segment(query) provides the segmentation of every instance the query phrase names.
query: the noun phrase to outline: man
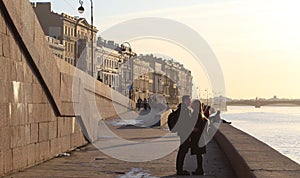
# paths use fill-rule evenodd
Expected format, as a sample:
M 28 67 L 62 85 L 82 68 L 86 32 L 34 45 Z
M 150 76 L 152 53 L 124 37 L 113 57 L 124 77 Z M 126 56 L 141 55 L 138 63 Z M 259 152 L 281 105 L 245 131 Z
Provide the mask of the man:
M 139 97 L 137 101 L 138 112 L 139 111 L 140 111 L 141 106 L 142 102 L 142 99 Z
M 193 124 L 190 122 L 192 121 L 191 116 L 191 112 L 188 107 L 189 107 L 191 103 L 191 99 L 189 95 L 184 95 L 182 98 L 182 102 L 183 103 L 179 104 L 178 109 L 180 109 L 180 115 L 175 127 L 178 135 L 180 138 L 180 144 L 181 144 L 179 148 L 176 161 L 176 165 L 177 175 L 190 175 L 189 171 L 183 170 L 183 168 L 184 160 L 190 146 L 190 143 L 189 138 L 191 133 L 193 129 Z

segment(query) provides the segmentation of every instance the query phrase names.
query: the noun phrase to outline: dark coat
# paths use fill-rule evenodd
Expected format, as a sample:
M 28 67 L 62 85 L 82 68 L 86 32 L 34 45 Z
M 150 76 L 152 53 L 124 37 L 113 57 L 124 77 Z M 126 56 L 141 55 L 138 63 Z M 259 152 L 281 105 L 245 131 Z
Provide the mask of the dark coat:
M 207 123 L 207 120 L 202 118 L 202 117 L 201 113 L 193 112 L 192 117 L 193 120 L 196 120 L 195 128 L 199 129 L 197 130 L 199 131 L 193 131 L 191 134 L 190 138 L 191 154 L 202 154 L 206 153 L 206 148 L 205 146 L 201 147 L 199 146 L 199 142 L 202 135 L 203 133 L 204 135 L 204 130 Z
M 180 109 L 180 114 L 177 122 L 174 128 L 174 132 L 175 130 L 180 138 L 181 142 L 182 143 L 191 137 L 190 136 L 190 135 L 193 129 L 195 124 L 194 124 L 192 119 L 191 118 L 191 112 L 185 104 L 181 103 L 180 105 L 179 103 L 178 109 Z

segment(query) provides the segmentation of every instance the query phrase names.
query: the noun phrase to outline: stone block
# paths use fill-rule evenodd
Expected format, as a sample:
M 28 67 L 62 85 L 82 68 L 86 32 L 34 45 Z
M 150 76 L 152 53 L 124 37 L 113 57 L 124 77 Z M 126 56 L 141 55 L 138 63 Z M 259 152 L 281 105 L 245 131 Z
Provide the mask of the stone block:
M 71 146 L 70 147 L 71 141 L 70 135 L 66 136 L 60 138 L 60 142 L 62 149 L 63 152 L 65 152 L 69 150 L 70 150 Z
M 24 65 L 27 65 L 22 62 L 18 62 L 16 63 L 17 77 L 17 81 L 22 82 L 24 82 Z M 21 59 L 21 58 L 19 55 L 18 57 Z
M 61 137 L 65 135 L 65 131 L 64 133 L 65 127 L 65 120 L 64 119 L 60 117 L 58 120 L 58 137 Z
M 51 74 L 52 84 L 52 88 L 51 86 L 50 90 L 53 96 L 55 96 L 57 99 L 59 96 L 59 92 L 61 91 L 56 88 L 60 88 L 57 86 L 60 86 L 60 75 L 59 70 L 58 68 L 54 62 L 53 60 L 51 63 L 53 66 L 53 70 Z
M 0 103 L 5 104 L 9 103 L 8 102 L 9 92 L 9 85 L 10 87 L 9 83 L 3 81 L 2 83 L 1 81 L 0 90 L 0 97 L 1 95 L 0 99 Z
M 32 82 L 35 84 L 39 84 L 39 81 L 37 77 L 33 74 Z
M 4 0 L 3 2 L 8 10 L 11 18 L 12 18 L 12 19 L 14 23 L 16 27 L 17 26 L 18 29 L 19 27 L 20 29 L 21 25 L 20 19 L 21 15 L 20 11 L 21 7 L 21 1 L 17 0 L 19 1 Z
M 30 3 L 26 3 L 26 1 L 21 1 L 19 4 L 20 7 L 19 12 L 21 13 L 21 17 L 19 19 L 23 25 L 21 29 L 22 29 L 22 36 L 27 36 L 31 43 L 32 43 L 33 38 L 35 31 L 34 33 L 34 28 L 35 14 L 33 10 L 27 10 L 31 8 L 31 7 Z
M 33 108 L 34 110 L 34 104 L 28 104 L 27 107 L 28 114 L 27 112 L 28 116 L 26 117 L 28 118 L 27 122 L 30 123 L 34 123 L 35 122 L 34 117 L 33 113 L 34 114 Z
M 60 97 L 62 101 L 68 102 L 72 102 L 72 76 L 71 76 L 67 74 L 61 73 L 61 80 L 60 80 L 61 82 L 60 87 L 61 85 L 60 90 Z
M 44 103 L 45 103 L 45 97 L 46 97 L 40 84 L 33 84 L 32 87 L 33 97 L 33 101 L 31 102 L 35 103 L 39 103 L 37 104 Z
M 16 81 L 17 79 L 17 72 L 16 61 L 10 60 L 8 60 L 7 63 L 7 68 L 8 66 L 7 70 L 8 76 L 8 81 Z
M 76 134 L 72 134 L 71 137 L 71 146 L 70 144 L 71 148 L 81 147 L 80 146 L 84 145 L 82 137 L 82 134 L 80 133 L 74 133 Z
M 60 140 L 62 139 L 58 138 L 54 138 L 56 139 L 51 139 L 50 142 L 50 152 L 51 156 L 56 156 L 54 155 L 61 153 L 62 151 L 61 142 Z
M 33 77 L 33 74 L 31 69 L 29 65 L 24 65 L 24 82 L 30 84 L 32 84 L 33 80 L 32 82 L 33 78 L 32 80 Z M 25 56 L 22 55 L 22 59 L 25 59 Z
M 7 81 L 7 66 L 8 68 L 7 63 L 7 59 L 3 57 L 1 57 L 0 58 L 0 80 L 5 81 Z M 0 41 L 0 56 L 1 56 L 2 52 L 2 41 Z
M 9 102 L 12 103 L 23 103 L 24 99 L 24 88 L 23 83 L 19 82 L 18 82 L 14 80 L 15 81 L 10 82 L 9 91 Z
M 35 162 L 36 163 L 40 163 L 41 162 L 40 155 L 40 148 L 39 150 L 40 146 L 40 143 L 36 143 L 34 144 L 35 146 L 35 152 L 33 156 L 34 156 Z
M 0 176 L 3 176 L 4 174 L 4 157 L 3 159 L 4 156 L 2 151 L 0 149 Z
M 38 160 L 43 161 L 51 158 L 50 155 L 50 141 L 43 141 L 45 142 L 40 142 L 38 145 L 39 153 L 39 157 L 40 159 Z
M 40 122 L 46 122 L 50 120 L 49 112 L 51 112 L 48 110 L 52 108 L 49 108 L 49 104 L 34 104 L 31 106 L 29 106 L 33 108 L 32 109 L 30 108 L 28 109 L 31 114 L 33 121 L 37 123 Z
M 2 36 L 0 32 L 0 57 L 4 56 L 3 55 L 3 49 Z M 1 24 L 0 23 L 0 25 L 1 25 Z M 0 26 L 0 28 L 1 28 L 1 27 Z
M 9 117 L 8 112 L 9 114 L 8 104 L 0 104 L 0 128 L 6 127 L 9 126 L 9 122 L 8 115 Z
M 36 144 L 30 144 L 28 145 L 27 146 L 28 153 L 27 156 L 28 156 L 27 159 L 28 162 L 27 163 L 28 166 L 31 166 L 35 164 L 36 160 L 35 153 L 36 155 Z
M 19 125 L 21 126 L 18 126 L 10 127 L 10 132 L 11 144 L 11 148 L 14 148 L 19 147 L 25 145 L 25 126 Z
M 24 140 L 25 144 L 26 145 L 27 145 L 31 143 L 31 125 L 30 124 L 26 124 L 25 126 L 24 124 L 25 130 L 25 142 Z
M 61 112 L 65 114 L 64 115 L 70 116 L 74 116 L 75 114 L 74 107 L 74 103 L 68 102 L 62 102 L 61 105 Z
M 27 103 L 32 103 L 33 94 L 32 89 L 32 84 L 30 83 L 24 83 L 23 85 L 24 89 L 23 87 L 24 95 L 24 102 Z
M 58 126 L 57 125 L 57 121 L 53 122 L 49 122 L 49 139 L 53 139 L 57 137 L 57 130 Z
M 6 34 L 6 26 L 7 26 L 3 15 L 2 14 L 1 12 L 0 15 L 0 34 L 3 34 L 1 33 Z M 2 54 L 1 52 L 0 54 Z
M 21 59 L 21 53 L 19 47 L 16 42 L 15 38 L 13 36 L 9 36 L 9 56 L 11 60 L 20 61 Z
M 38 141 L 41 142 L 48 140 L 49 140 L 49 123 L 47 122 L 43 123 L 39 123 L 39 128 L 38 137 Z
M 9 57 L 10 53 L 10 49 L 9 36 L 5 34 L 0 34 L 1 35 L 2 43 L 2 56 L 9 58 L 10 56 Z
M 1 141 L 0 146 L 0 150 L 6 150 L 10 148 L 11 136 L 10 138 L 11 132 L 9 127 L 2 127 L 4 128 L 0 128 L 0 139 Z
M 4 164 L 5 162 L 4 167 L 4 173 L 6 174 L 12 171 L 13 169 L 13 165 L 12 167 L 13 161 L 12 151 L 10 148 L 9 150 L 5 150 L 4 153 L 3 157 L 4 159 Z
M 25 107 L 25 104 L 20 103 L 16 104 L 11 104 L 10 102 L 9 106 L 9 110 L 11 114 L 10 115 L 10 125 L 12 126 L 23 125 L 25 124 L 27 119 Z
M 71 134 L 71 125 L 72 123 L 70 118 L 60 117 L 58 120 L 58 137 L 61 137 L 66 136 Z
M 13 154 L 13 170 L 19 170 L 26 167 L 27 165 L 27 158 L 28 160 L 27 152 L 27 150 L 28 152 L 27 147 L 17 147 L 12 150 Z
M 38 141 L 39 128 L 37 123 L 32 123 L 34 124 L 30 124 L 30 143 L 37 143 Z

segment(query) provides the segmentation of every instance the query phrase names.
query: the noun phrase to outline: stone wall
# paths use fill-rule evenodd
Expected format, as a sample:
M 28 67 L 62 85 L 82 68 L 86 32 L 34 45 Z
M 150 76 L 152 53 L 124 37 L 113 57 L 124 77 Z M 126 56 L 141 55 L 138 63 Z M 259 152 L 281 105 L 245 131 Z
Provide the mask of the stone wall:
M 97 126 L 99 120 L 115 115 L 117 109 L 120 113 L 127 111 L 129 105 L 128 100 L 121 95 L 84 73 L 53 55 L 45 38 L 44 34 L 32 9 L 28 0 L 0 0 L 0 6 L 1 10 L 0 17 L 0 176 L 15 171 L 17 171 L 49 159 L 60 153 L 85 144 L 87 143 L 86 137 L 91 141 L 97 139 Z M 95 114 L 95 110 L 101 114 Z
M 238 178 L 267 178 L 271 177 L 282 178 L 292 178 L 299 177 L 300 173 L 300 165 L 283 155 L 266 144 L 247 134 L 227 124 L 221 124 L 221 125 L 214 138 L 224 152 L 228 158 Z

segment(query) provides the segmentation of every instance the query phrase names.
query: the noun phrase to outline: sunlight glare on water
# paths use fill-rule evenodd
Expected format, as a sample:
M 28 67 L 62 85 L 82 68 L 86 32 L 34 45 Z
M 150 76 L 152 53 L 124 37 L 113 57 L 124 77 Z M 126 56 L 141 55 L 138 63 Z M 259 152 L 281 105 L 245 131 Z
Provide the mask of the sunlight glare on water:
M 232 122 L 233 126 L 240 129 L 245 132 L 266 143 L 286 156 L 290 158 L 300 164 L 300 107 L 275 107 L 267 106 L 259 108 L 255 108 L 252 106 L 228 106 L 228 111 L 222 114 L 223 119 Z

